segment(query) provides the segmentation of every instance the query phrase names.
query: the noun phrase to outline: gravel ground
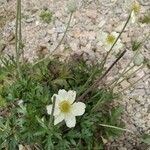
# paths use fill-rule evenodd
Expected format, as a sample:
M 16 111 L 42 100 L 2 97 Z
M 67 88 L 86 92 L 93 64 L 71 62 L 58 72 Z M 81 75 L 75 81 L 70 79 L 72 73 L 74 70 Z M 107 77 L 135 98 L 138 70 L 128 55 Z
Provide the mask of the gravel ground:
M 23 18 L 22 21 L 23 43 L 25 44 L 24 51 L 24 58 L 32 61 L 41 51 L 45 54 L 50 53 L 61 55 L 62 59 L 67 57 L 71 54 L 84 52 L 84 59 L 86 59 L 89 64 L 91 60 L 101 61 L 103 56 L 106 52 L 99 41 L 100 32 L 101 30 L 109 32 L 115 31 L 119 32 L 122 26 L 126 20 L 128 15 L 124 0 L 119 0 L 115 3 L 108 0 L 77 0 L 78 4 L 78 10 L 73 15 L 71 22 L 70 27 L 66 36 L 59 48 L 55 52 L 54 50 L 61 39 L 66 28 L 67 23 L 69 19 L 69 14 L 67 10 L 67 0 L 59 1 L 61 0 L 29 0 L 31 1 L 22 0 L 22 14 Z M 125 80 L 121 85 L 121 88 L 124 88 L 132 83 L 145 74 L 147 76 L 139 82 L 131 89 L 124 92 L 123 98 L 118 101 L 124 108 L 124 113 L 122 118 L 126 125 L 126 128 L 131 130 L 136 134 L 132 135 L 126 133 L 116 141 L 108 144 L 108 148 L 111 143 L 110 149 L 127 150 L 137 149 L 142 150 L 149 150 L 145 146 L 140 143 L 140 136 L 144 133 L 150 133 L 150 82 L 149 69 L 145 67 L 129 80 Z M 2 38 L 0 40 L 0 51 L 10 54 L 10 53 L 14 53 L 15 23 L 15 14 L 16 0 L 0 0 L 0 34 Z M 121 37 L 122 43 L 125 44 L 125 48 L 128 50 L 126 54 L 117 65 L 113 72 L 110 73 L 107 79 L 109 81 L 121 71 L 128 63 L 129 59 L 133 57 L 133 53 L 131 49 L 131 40 L 137 39 L 140 40 L 147 36 L 150 31 L 150 25 L 136 23 L 134 24 L 129 23 L 127 28 Z M 49 24 L 43 22 L 39 16 L 43 9 L 51 11 L 53 15 L 52 20 Z M 141 7 L 140 17 L 150 9 L 150 0 L 140 1 Z M 141 49 L 143 54 L 146 58 L 150 58 L 150 43 L 147 39 Z M 115 59 L 116 52 L 114 50 L 109 58 L 106 67 Z

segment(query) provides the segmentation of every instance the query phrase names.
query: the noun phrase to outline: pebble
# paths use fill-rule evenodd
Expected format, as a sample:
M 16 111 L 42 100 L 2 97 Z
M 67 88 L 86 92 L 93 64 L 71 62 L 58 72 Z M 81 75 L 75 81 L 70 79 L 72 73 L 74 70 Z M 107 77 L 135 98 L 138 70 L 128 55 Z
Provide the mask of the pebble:
M 97 15 L 97 10 L 87 10 L 86 13 L 87 16 L 92 19 L 96 19 L 96 18 L 98 14 Z

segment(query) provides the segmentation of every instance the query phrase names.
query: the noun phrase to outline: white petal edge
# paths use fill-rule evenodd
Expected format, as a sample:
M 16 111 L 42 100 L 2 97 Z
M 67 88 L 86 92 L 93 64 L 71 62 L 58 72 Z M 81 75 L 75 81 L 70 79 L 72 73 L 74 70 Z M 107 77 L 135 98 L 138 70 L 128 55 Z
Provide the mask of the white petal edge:
M 115 32 L 110 33 L 115 37 L 115 39 L 118 37 L 119 33 Z
M 69 90 L 67 94 L 69 95 L 67 97 L 69 98 L 67 99 L 70 103 L 71 104 L 75 101 L 76 97 L 76 91 Z
M 60 114 L 54 117 L 54 125 L 56 125 L 64 120 L 64 116 L 61 112 Z
M 108 34 L 109 33 L 103 32 L 101 33 L 102 39 L 102 41 L 104 44 L 107 43 L 106 41 Z
M 76 116 L 80 116 L 84 114 L 85 112 L 86 105 L 85 104 L 81 102 L 76 102 L 78 103 L 74 103 L 72 106 L 72 114 Z
M 54 94 L 51 99 L 53 104 L 54 95 L 56 97 L 55 106 L 59 106 L 58 105 L 61 100 L 61 97 L 59 95 L 55 94 Z
M 61 98 L 60 101 L 63 100 L 67 100 L 68 92 L 66 90 L 62 89 L 61 88 L 58 92 L 58 96 Z
M 118 41 L 114 47 L 114 49 L 120 49 L 124 46 L 123 45 L 122 43 Z
M 97 33 L 97 40 L 103 43 L 103 46 L 105 42 L 107 37 L 107 33 L 102 31 L 101 31 Z
M 52 109 L 52 105 L 48 105 L 47 107 L 46 105 L 47 112 L 50 116 L 51 115 Z M 55 107 L 54 109 L 54 113 L 53 116 L 57 116 L 60 112 L 61 111 L 57 108 L 59 107 Z
M 47 112 L 50 116 L 52 109 L 52 105 L 48 105 L 47 107 L 46 105 Z
M 112 44 L 105 44 L 105 51 L 107 51 L 108 52 L 112 46 Z
M 68 114 L 66 114 L 65 117 L 66 126 L 70 128 L 75 127 L 76 123 L 76 119 L 74 115 L 70 113 Z

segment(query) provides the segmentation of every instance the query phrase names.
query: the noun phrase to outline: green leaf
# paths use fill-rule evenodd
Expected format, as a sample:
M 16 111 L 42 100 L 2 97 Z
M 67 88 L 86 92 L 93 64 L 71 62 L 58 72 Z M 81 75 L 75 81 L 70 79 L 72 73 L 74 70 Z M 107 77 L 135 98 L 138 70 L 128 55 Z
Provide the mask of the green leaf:
M 142 140 L 145 144 L 150 145 L 150 135 L 146 134 L 145 134 L 142 139 Z
M 144 15 L 144 16 L 139 19 L 139 20 L 142 24 L 147 23 L 145 24 L 150 24 L 150 12 Z
M 52 18 L 52 12 L 51 12 L 47 10 L 42 10 L 41 14 L 40 15 L 41 19 L 45 22 L 49 24 L 51 22 Z
M 142 43 L 137 41 L 133 41 L 131 42 L 132 46 L 132 50 L 135 51 L 137 51 L 140 47 L 141 49 Z
M 5 107 L 7 103 L 5 99 L 0 95 L 0 107 Z
M 41 127 L 42 127 L 46 130 L 48 130 L 48 128 L 44 122 L 44 120 L 43 122 L 41 118 L 40 120 L 40 118 L 36 116 L 36 118 Z

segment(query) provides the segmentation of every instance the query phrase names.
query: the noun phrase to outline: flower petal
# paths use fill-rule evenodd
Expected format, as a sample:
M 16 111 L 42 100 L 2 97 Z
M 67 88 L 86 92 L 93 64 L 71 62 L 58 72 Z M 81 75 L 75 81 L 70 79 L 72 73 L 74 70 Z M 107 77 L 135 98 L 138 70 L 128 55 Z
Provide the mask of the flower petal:
M 50 116 L 52 109 L 52 105 L 48 105 L 47 107 L 46 105 L 47 112 Z
M 61 100 L 61 97 L 59 95 L 55 94 L 54 94 L 51 99 L 53 104 L 54 95 L 56 97 L 55 106 L 57 106 Z
M 52 105 L 49 105 L 45 108 L 47 109 L 47 113 L 50 115 L 51 115 L 52 109 Z M 57 116 L 60 112 L 61 111 L 57 108 L 59 107 L 55 107 L 54 109 L 54 113 L 53 116 Z
M 115 32 L 110 33 L 115 37 L 115 39 L 118 37 L 119 33 Z
M 135 23 L 136 22 L 136 18 L 135 13 L 136 12 L 132 11 L 131 16 L 131 23 Z
M 61 88 L 58 92 L 58 94 L 62 101 L 63 100 L 67 100 L 68 94 L 68 92 L 66 90 L 62 89 Z
M 102 42 L 106 44 L 106 40 L 108 35 L 108 33 L 102 32 L 101 35 L 102 40 L 101 38 Z
M 119 39 L 118 41 L 114 47 L 114 49 L 120 49 L 124 46 L 123 45 Z
M 108 52 L 112 46 L 112 44 L 106 44 L 105 47 L 105 51 L 107 51 Z
M 98 41 L 103 43 L 104 44 L 106 40 L 107 36 L 107 33 L 102 31 L 98 31 L 100 32 L 97 32 L 97 39 Z
M 65 120 L 67 127 L 71 128 L 74 127 L 75 127 L 76 121 L 76 119 L 74 115 L 70 113 L 65 115 Z
M 64 114 L 60 113 L 60 114 L 54 117 L 54 125 L 55 125 L 63 121 L 64 119 Z
M 68 92 L 68 100 L 70 103 L 71 104 L 75 101 L 76 97 L 76 91 L 70 90 Z
M 72 106 L 72 114 L 76 116 L 80 116 L 84 114 L 86 106 L 85 104 L 81 102 L 76 102 L 78 103 L 74 103 Z

